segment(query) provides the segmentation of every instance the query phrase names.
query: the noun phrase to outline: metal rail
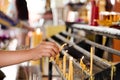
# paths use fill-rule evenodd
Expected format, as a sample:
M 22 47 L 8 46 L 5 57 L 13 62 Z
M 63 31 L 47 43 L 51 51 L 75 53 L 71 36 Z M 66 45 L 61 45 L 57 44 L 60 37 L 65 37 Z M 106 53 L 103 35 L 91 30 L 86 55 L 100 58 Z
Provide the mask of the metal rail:
M 72 28 L 76 29 L 81 30 L 89 31 L 95 34 L 98 34 L 110 37 L 115 38 L 116 38 L 120 39 L 120 30 L 114 28 L 110 28 L 107 26 L 93 26 L 82 24 L 74 24 L 73 23 Z
M 82 38 L 78 38 L 80 39 L 83 41 L 84 41 L 89 44 L 96 47 L 108 52 L 116 55 L 120 56 L 120 51 L 107 47 L 94 42 L 87 39 L 83 37 L 80 37 Z M 63 34 L 77 38 L 79 37 L 78 36 L 65 32 L 63 32 Z

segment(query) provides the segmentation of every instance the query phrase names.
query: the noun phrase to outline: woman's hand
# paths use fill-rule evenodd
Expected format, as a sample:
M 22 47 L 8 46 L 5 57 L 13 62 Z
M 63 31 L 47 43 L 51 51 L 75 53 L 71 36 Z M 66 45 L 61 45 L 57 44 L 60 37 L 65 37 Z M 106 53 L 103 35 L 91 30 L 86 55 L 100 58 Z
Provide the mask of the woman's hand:
M 49 57 L 57 55 L 59 52 L 59 47 L 53 42 L 43 42 L 35 48 L 31 49 L 32 57 L 33 55 L 33 60 L 36 60 L 41 58 L 42 57 Z

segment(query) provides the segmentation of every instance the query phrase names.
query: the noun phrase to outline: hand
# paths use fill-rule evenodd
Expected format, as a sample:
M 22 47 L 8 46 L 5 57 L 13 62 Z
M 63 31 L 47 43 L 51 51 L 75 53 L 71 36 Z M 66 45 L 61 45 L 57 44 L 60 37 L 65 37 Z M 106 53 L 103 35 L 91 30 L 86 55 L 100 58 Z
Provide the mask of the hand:
M 57 55 L 59 52 L 59 48 L 55 43 L 51 42 L 42 42 L 40 45 L 35 48 L 34 47 L 31 51 L 33 52 L 31 52 L 33 56 L 33 60 L 36 60 L 42 57 L 49 57 Z

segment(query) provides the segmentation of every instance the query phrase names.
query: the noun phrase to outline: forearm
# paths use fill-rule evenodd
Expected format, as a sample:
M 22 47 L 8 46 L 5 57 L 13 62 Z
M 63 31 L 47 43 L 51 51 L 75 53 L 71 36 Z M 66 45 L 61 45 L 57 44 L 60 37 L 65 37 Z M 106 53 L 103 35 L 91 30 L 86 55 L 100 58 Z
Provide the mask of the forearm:
M 11 65 L 16 64 L 27 61 L 32 59 L 32 54 L 31 56 L 30 50 L 22 50 L 20 51 L 0 51 L 0 67 L 8 66 Z
M 55 43 L 51 42 L 41 42 L 41 44 L 34 48 L 27 50 L 13 51 L 4 51 L 0 50 L 0 67 L 2 67 L 15 64 L 31 60 L 36 60 L 41 58 L 42 57 L 48 57 L 57 55 L 59 52 L 59 48 Z

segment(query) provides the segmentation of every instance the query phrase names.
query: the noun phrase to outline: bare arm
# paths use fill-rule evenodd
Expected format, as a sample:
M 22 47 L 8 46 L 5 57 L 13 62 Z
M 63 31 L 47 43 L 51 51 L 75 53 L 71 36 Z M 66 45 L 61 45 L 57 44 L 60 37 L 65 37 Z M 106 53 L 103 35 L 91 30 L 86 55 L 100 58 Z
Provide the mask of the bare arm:
M 4 51 L 0 50 L 0 67 L 2 67 L 15 64 L 31 60 L 36 60 L 41 58 L 42 57 L 46 56 L 50 57 L 51 56 L 55 56 L 58 52 L 59 54 L 59 49 L 57 45 L 55 43 L 49 42 L 42 42 L 40 45 L 35 48 L 27 50 L 12 51 Z
M 32 59 L 30 53 L 29 55 L 29 50 L 22 50 L 20 51 L 0 51 L 0 67 L 6 66 L 19 63 L 25 61 L 31 60 Z

